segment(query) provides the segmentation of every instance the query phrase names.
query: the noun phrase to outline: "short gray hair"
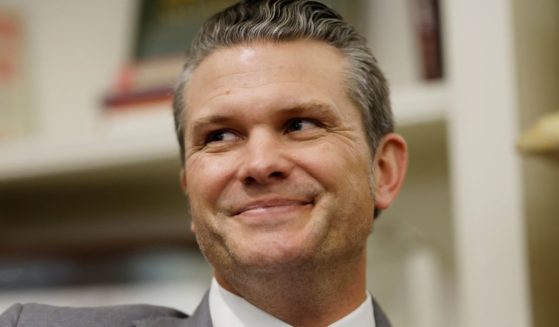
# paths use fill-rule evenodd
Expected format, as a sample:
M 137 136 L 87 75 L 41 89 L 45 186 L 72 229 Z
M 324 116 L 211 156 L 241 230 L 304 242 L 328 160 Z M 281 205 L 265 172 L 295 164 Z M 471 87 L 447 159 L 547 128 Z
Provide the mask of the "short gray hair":
M 346 72 L 346 84 L 348 95 L 361 111 L 365 131 L 373 156 L 381 137 L 395 130 L 389 97 L 389 89 L 385 78 L 378 66 L 376 60 L 367 46 L 365 38 L 361 35 L 336 12 L 320 2 L 305 0 L 244 0 L 216 14 L 206 21 L 192 43 L 183 71 L 175 89 L 173 103 L 175 126 L 180 148 L 180 153 L 183 164 L 185 159 L 184 128 L 184 113 L 186 109 L 185 93 L 189 79 L 196 68 L 208 55 L 217 49 L 259 41 L 281 42 L 305 39 L 324 42 L 340 50 L 347 60 L 349 68 Z

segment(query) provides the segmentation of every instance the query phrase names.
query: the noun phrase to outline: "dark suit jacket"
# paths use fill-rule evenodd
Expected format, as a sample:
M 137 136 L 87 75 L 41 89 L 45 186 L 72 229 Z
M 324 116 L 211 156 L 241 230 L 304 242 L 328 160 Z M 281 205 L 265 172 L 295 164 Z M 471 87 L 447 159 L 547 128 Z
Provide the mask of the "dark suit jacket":
M 208 295 L 207 292 L 198 307 L 190 317 L 181 312 L 172 309 L 146 305 L 134 305 L 88 308 L 79 308 L 57 307 L 39 304 L 16 304 L 0 315 L 0 327 L 213 327 L 210 317 Z M 376 327 L 391 327 L 389 321 L 377 303 L 373 300 Z

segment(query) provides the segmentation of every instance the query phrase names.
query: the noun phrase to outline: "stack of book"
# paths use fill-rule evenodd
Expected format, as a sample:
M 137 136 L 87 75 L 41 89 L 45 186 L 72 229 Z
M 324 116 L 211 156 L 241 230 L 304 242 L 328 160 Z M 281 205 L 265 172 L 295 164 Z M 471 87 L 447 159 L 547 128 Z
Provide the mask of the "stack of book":
M 103 99 L 103 106 L 108 110 L 120 110 L 129 108 L 133 108 L 165 102 L 171 102 L 174 86 L 181 72 L 185 60 L 184 56 L 163 56 L 132 62 L 123 67 L 117 77 L 111 90 Z

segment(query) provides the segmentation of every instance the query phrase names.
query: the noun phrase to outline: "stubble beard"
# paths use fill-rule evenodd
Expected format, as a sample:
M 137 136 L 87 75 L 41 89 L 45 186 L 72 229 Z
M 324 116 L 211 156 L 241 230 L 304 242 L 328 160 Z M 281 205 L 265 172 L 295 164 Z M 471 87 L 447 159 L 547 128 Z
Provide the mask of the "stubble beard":
M 286 287 L 286 281 L 293 285 L 308 285 L 316 281 L 316 276 L 335 267 L 343 267 L 349 269 L 348 265 L 358 262 L 365 254 L 366 241 L 373 229 L 372 211 L 371 218 L 354 227 L 354 233 L 349 234 L 345 241 L 346 245 L 327 243 L 328 233 L 319 236 L 308 250 L 293 256 L 280 260 L 276 258 L 256 257 L 244 257 L 244 253 L 237 253 L 235 244 L 229 244 L 227 239 L 220 234 L 216 220 L 211 222 L 214 226 L 198 228 L 195 235 L 201 250 L 206 259 L 213 267 L 215 272 L 222 276 L 235 287 L 250 284 L 256 284 L 258 280 L 267 284 L 276 283 L 280 286 Z M 368 186 L 368 194 L 374 206 L 375 198 L 375 180 L 372 162 L 369 167 Z M 317 223 L 325 224 L 331 224 L 336 217 L 325 217 Z M 196 220 L 197 211 L 195 207 L 191 207 L 191 213 L 192 219 Z M 330 230 L 329 226 L 320 226 L 320 229 Z M 230 217 L 221 217 L 218 219 L 230 219 Z M 197 217 L 203 220 L 203 217 Z

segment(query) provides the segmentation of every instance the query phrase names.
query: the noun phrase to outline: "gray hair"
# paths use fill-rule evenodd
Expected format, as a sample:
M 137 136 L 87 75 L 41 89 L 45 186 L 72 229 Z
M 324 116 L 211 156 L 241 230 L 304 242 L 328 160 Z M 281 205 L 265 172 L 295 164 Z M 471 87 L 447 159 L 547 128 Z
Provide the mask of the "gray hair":
M 389 97 L 389 89 L 385 78 L 378 66 L 376 60 L 367 46 L 365 38 L 361 35 L 336 12 L 325 5 L 316 1 L 302 0 L 244 0 L 216 14 L 205 22 L 192 44 L 184 69 L 175 89 L 173 103 L 175 126 L 180 148 L 180 153 L 183 164 L 185 159 L 184 128 L 184 113 L 186 109 L 185 92 L 189 80 L 196 67 L 211 53 L 217 49 L 259 41 L 281 42 L 304 39 L 324 42 L 340 50 L 347 60 L 346 83 L 348 95 L 361 112 L 365 131 L 373 156 L 380 140 L 383 136 L 393 131 L 394 126 Z

